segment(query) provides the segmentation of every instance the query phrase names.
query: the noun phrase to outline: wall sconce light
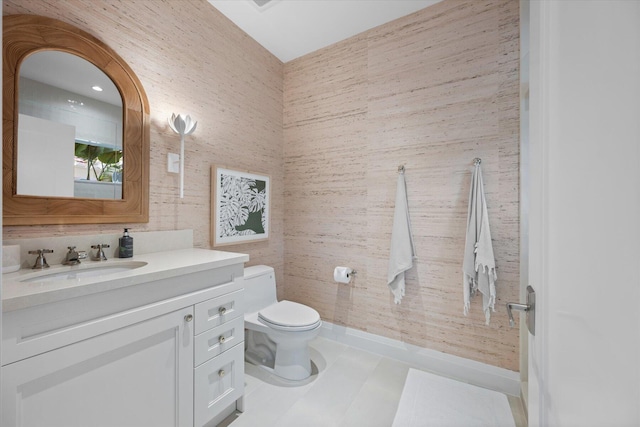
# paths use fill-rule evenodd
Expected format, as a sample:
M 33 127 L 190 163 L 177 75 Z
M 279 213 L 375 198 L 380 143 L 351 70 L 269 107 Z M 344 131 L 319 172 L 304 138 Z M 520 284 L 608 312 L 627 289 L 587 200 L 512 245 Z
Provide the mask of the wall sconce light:
M 180 135 L 181 140 L 180 155 L 179 162 L 180 160 L 180 198 L 184 198 L 184 137 L 194 132 L 198 123 L 192 120 L 188 114 L 184 117 L 180 114 L 176 115 L 174 112 L 168 121 L 170 126 L 173 131 Z

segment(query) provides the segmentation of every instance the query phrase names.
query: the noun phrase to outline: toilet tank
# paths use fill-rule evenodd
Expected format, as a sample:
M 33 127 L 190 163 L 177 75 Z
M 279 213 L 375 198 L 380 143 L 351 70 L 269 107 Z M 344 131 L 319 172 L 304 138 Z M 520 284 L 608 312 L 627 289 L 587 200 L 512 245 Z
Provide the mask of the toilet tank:
M 274 268 L 264 265 L 257 265 L 244 268 L 244 284 L 246 308 L 246 313 L 252 313 L 277 302 L 275 275 Z

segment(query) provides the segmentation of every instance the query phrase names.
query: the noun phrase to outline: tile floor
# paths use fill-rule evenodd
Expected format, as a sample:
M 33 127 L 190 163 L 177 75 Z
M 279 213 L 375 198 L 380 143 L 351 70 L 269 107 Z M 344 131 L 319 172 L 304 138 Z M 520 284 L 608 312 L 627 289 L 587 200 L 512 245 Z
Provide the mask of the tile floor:
M 295 386 L 283 380 L 278 379 L 253 365 L 245 363 L 245 413 L 231 415 L 220 425 L 224 427 L 301 427 L 391 427 L 410 365 L 361 350 L 319 336 L 311 344 L 311 357 L 314 364 L 314 374 L 303 385 Z M 526 421 L 519 398 L 508 397 L 517 427 L 526 427 Z

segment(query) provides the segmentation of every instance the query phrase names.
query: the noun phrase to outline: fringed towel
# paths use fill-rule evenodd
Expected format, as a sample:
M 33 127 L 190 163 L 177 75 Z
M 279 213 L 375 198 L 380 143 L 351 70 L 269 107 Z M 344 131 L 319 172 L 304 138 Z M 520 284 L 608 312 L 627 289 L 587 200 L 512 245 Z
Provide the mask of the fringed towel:
M 464 281 L 464 315 L 468 314 L 470 307 L 470 301 L 478 289 L 483 294 L 483 307 L 487 326 L 490 320 L 490 310 L 495 311 L 494 305 L 496 296 L 495 283 L 497 278 L 495 262 L 490 232 L 488 214 L 484 192 L 482 174 L 479 161 L 476 164 L 472 176 L 469 200 L 466 239 L 463 265 Z
M 405 294 L 405 272 L 412 268 L 415 255 L 415 248 L 412 236 L 404 172 L 400 172 L 398 175 L 395 207 L 391 241 L 390 257 L 388 269 L 388 285 L 393 296 L 395 304 L 400 304 L 402 298 Z

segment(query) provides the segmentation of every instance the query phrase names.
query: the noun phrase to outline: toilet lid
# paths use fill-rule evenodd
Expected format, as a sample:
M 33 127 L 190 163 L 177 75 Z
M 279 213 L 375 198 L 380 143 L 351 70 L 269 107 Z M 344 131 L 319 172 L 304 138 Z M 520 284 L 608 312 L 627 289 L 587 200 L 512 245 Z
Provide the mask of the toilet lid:
M 275 303 L 263 309 L 257 314 L 260 321 L 275 329 L 282 330 L 288 330 L 303 331 L 313 329 L 321 324 L 320 314 L 312 308 L 305 305 L 285 300 Z

